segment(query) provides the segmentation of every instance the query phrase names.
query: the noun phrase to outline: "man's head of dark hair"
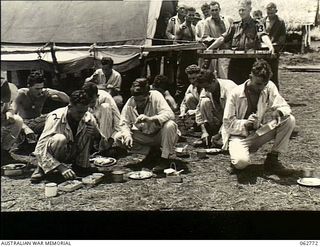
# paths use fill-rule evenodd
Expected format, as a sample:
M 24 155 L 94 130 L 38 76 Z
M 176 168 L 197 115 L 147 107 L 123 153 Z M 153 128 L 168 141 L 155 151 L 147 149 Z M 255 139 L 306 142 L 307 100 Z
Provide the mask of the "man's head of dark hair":
M 72 93 L 70 96 L 70 102 L 72 105 L 81 104 L 85 105 L 89 105 L 90 101 L 90 99 L 87 94 L 86 91 L 85 91 L 81 89 L 82 90 L 77 90 L 73 92 Z
M 203 11 L 210 8 L 210 7 L 208 3 L 204 3 L 201 7 L 202 12 Z
M 168 88 L 169 81 L 167 76 L 163 75 L 158 75 L 156 76 L 155 76 L 153 85 L 158 88 L 163 88 L 161 89 L 167 90 Z
M 186 74 L 192 74 L 199 73 L 200 71 L 200 67 L 198 65 L 194 64 L 190 65 L 185 69 Z
M 218 6 L 220 10 L 220 3 L 216 1 L 212 1 L 210 4 L 210 6 L 213 6 L 218 5 Z
M 137 78 L 132 84 L 131 89 L 130 87 L 131 94 L 132 96 L 145 95 L 149 94 L 150 88 L 149 84 L 149 80 L 146 78 Z
M 92 82 L 87 82 L 82 86 L 82 90 L 84 90 L 90 98 L 94 97 L 94 96 L 98 95 L 98 88 L 96 84 Z
M 197 83 L 200 85 L 204 83 L 208 83 L 212 82 L 215 78 L 214 74 L 210 71 L 202 69 L 201 69 L 197 77 Z
M 253 64 L 253 66 L 251 70 L 251 74 L 255 76 L 263 78 L 266 82 L 267 81 L 271 78 L 272 74 L 272 72 L 270 66 L 265 60 L 261 59 L 257 61 Z
M 45 82 L 45 80 L 44 76 L 41 71 L 35 71 L 31 72 L 27 79 L 27 83 L 28 87 L 31 87 L 36 84 L 43 83 Z
M 112 68 L 114 63 L 113 59 L 110 57 L 102 57 L 101 62 L 102 65 L 108 65 Z
M 193 7 L 188 7 L 187 10 L 189 12 L 196 12 L 196 9 Z

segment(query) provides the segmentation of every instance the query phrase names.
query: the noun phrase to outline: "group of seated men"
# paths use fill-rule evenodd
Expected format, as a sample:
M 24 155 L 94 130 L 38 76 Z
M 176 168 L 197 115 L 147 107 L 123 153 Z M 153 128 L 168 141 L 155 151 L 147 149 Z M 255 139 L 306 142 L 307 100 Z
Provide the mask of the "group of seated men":
M 47 88 L 43 88 L 44 78 L 40 72 L 32 72 L 28 79 L 29 89 L 18 89 L 1 77 L 1 143 L 2 165 L 13 160 L 9 151 L 22 134 L 36 142 L 33 153 L 37 160 L 37 168 L 31 176 L 31 182 L 40 182 L 47 174 L 57 171 L 66 179 L 74 179 L 80 171 L 92 168 L 88 159 L 93 152 L 108 155 L 110 150 L 116 147 L 127 152 L 145 154 L 149 164 L 154 164 L 153 172 L 161 172 L 170 166 L 170 160 L 174 157 L 176 144 L 181 133 L 175 119 L 175 114 L 173 110 L 177 111 L 177 106 L 165 87 L 166 76 L 156 76 L 154 85 L 146 78 L 139 78 L 134 81 L 130 89 L 132 95 L 124 105 L 120 113 L 117 103 L 110 93 L 105 78 L 103 83 L 95 79 L 97 73 L 86 79 L 81 89 L 75 91 L 69 96 L 62 92 Z M 260 146 L 273 139 L 274 144 L 265 161 L 265 169 L 283 169 L 278 159 L 279 153 L 285 152 L 288 146 L 289 139 L 295 125 L 295 120 L 288 105 L 270 78 L 272 74 L 269 64 L 264 60 L 258 60 L 253 64 L 249 78 L 244 83 L 237 85 L 230 80 L 216 78 L 214 74 L 208 70 L 201 69 L 195 64 L 187 67 L 185 71 L 191 83 L 180 106 L 180 119 L 192 115 L 195 120 L 195 128 L 200 127 L 202 134 L 200 140 L 195 145 L 210 147 L 216 147 L 221 139 L 223 149 L 229 151 L 232 168 L 243 169 L 250 164 L 250 152 L 256 151 Z M 46 96 L 69 104 L 65 107 L 59 108 L 42 117 L 41 110 Z M 257 131 L 265 122 L 273 122 L 276 127 L 262 134 Z M 29 134 L 29 132 L 39 134 L 38 138 Z M 41 129 L 43 125 L 41 132 L 36 132 L 35 126 Z

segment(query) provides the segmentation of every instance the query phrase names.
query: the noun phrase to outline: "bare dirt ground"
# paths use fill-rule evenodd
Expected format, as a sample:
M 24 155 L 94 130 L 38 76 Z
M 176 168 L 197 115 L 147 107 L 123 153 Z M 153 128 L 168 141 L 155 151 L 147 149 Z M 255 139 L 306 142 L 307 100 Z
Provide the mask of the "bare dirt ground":
M 298 135 L 291 140 L 288 153 L 281 155 L 282 162 L 291 172 L 290 176 L 267 173 L 262 168 L 264 158 L 272 143 L 266 144 L 252 158 L 255 165 L 236 175 L 229 172 L 229 156 L 225 154 L 209 155 L 207 159 L 199 160 L 196 156 L 196 150 L 189 145 L 190 158 L 176 158 L 177 168 L 186 170 L 182 173 L 183 183 L 168 183 L 165 178 L 152 178 L 145 180 L 127 180 L 123 183 L 112 183 L 110 173 L 106 173 L 106 180 L 94 187 L 85 187 L 69 193 L 59 192 L 58 196 L 53 198 L 46 198 L 44 192 L 44 183 L 36 185 L 31 184 L 29 178 L 31 171 L 25 176 L 18 178 L 1 177 L 1 211 L 83 211 L 136 210 L 240 210 L 320 210 L 320 188 L 303 187 L 297 184 L 297 180 L 301 175 L 301 169 L 310 168 L 320 171 L 320 108 L 320 75 L 316 73 L 291 72 L 281 68 L 280 74 L 282 95 L 286 98 L 292 107 L 293 114 L 296 118 Z M 320 53 L 311 53 L 304 55 L 286 55 L 282 57 L 281 67 L 285 65 L 295 65 L 320 64 Z M 118 160 L 117 164 L 113 169 L 123 168 L 128 171 L 142 169 L 137 164 L 144 156 L 132 155 Z M 196 137 L 188 137 L 188 142 L 192 143 Z M 183 124 L 180 129 L 185 133 Z M 180 147 L 186 143 L 178 143 Z

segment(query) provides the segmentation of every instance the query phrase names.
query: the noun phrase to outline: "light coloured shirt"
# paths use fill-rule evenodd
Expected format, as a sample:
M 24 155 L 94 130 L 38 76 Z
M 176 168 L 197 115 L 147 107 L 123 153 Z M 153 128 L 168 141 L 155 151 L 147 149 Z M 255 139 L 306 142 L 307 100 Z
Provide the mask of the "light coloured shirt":
M 97 69 L 93 74 L 92 76 L 86 79 L 86 80 L 90 81 L 95 77 L 96 77 L 98 84 L 101 85 L 105 86 L 106 90 L 108 88 L 112 88 L 116 90 L 118 92 L 120 92 L 122 80 L 120 73 L 113 69 L 110 77 L 107 82 L 106 77 L 102 69 Z
M 151 90 L 148 99 L 145 109 L 143 114 L 150 117 L 154 117 L 158 120 L 159 124 L 154 123 L 146 123 L 136 124 L 136 120 L 139 115 L 134 98 L 134 97 L 129 98 L 123 109 L 121 113 L 120 122 L 121 135 L 125 137 L 131 136 L 133 130 L 139 130 L 143 133 L 148 134 L 156 134 L 168 120 L 174 120 L 175 116 L 173 112 L 170 107 L 161 93 L 155 90 Z
M 74 143 L 75 139 L 81 142 L 82 136 L 86 134 L 85 131 L 85 125 L 88 124 L 95 126 L 98 130 L 98 126 L 94 117 L 91 113 L 87 112 L 85 114 L 79 123 L 77 130 L 76 138 L 75 138 L 67 120 L 68 105 L 67 107 L 63 107 L 49 113 L 47 117 L 44 129 L 40 137 L 35 149 L 35 156 L 36 156 L 40 166 L 46 173 L 58 167 L 61 163 L 52 156 L 48 151 L 49 144 L 50 138 L 56 134 L 63 134 L 66 138 L 68 143 Z M 89 162 L 89 155 L 83 157 L 86 159 L 82 162 Z
M 217 79 L 220 86 L 220 102 L 222 109 L 224 109 L 226 104 L 227 99 L 231 93 L 233 89 L 237 86 L 232 80 L 224 79 Z M 196 109 L 196 121 L 198 125 L 202 124 L 204 123 L 202 117 L 201 118 L 200 107 L 201 101 L 205 98 L 209 98 L 212 103 L 213 101 L 212 94 L 204 89 L 202 89 L 199 96 L 199 102 Z
M 204 19 L 202 20 L 201 20 L 196 24 L 195 29 L 196 37 L 196 41 L 198 41 L 202 40 L 202 38 L 204 34 L 205 19 Z
M 98 94 L 99 96 L 96 102 L 95 106 L 91 111 L 96 118 L 98 124 L 101 132 L 103 133 L 106 138 L 107 139 L 111 137 L 114 138 L 114 136 L 120 129 L 119 125 L 120 119 L 120 113 L 118 108 L 112 96 L 107 92 L 103 90 L 98 90 Z M 107 117 L 111 119 L 104 119 L 102 118 Z M 106 111 L 110 111 L 111 109 L 111 115 L 110 112 L 103 112 Z M 102 107 L 102 106 L 106 106 L 107 107 Z
M 233 22 L 233 21 L 231 18 L 220 16 L 221 24 L 223 24 L 222 26 L 218 26 L 213 19 L 212 16 L 207 18 L 204 21 L 204 26 L 202 39 L 204 39 L 208 37 L 213 38 L 217 38 L 221 36 L 224 32 L 229 29 L 229 28 Z
M 231 93 L 227 101 L 224 113 L 223 122 L 223 127 L 228 135 L 225 143 L 224 144 L 224 148 L 226 149 L 228 145 L 227 145 L 230 135 L 247 136 L 248 132 L 244 124 L 248 121 L 244 119 L 248 106 L 247 98 L 245 92 L 245 87 L 249 81 L 248 79 L 246 82 L 236 87 Z M 291 110 L 290 107 L 283 97 L 280 95 L 278 89 L 272 81 L 269 81 L 265 88 L 261 91 L 258 102 L 257 107 L 257 116 L 259 125 L 263 122 L 264 116 L 267 110 L 271 109 L 273 111 L 278 110 L 284 115 L 282 116 L 287 116 L 291 114 Z
M 187 89 L 185 93 L 184 99 L 183 100 L 180 106 L 180 113 L 185 113 L 187 110 L 186 99 L 186 95 L 188 94 L 192 94 L 192 95 L 195 99 L 199 100 L 199 95 L 197 87 L 196 87 L 192 84 L 190 84 Z

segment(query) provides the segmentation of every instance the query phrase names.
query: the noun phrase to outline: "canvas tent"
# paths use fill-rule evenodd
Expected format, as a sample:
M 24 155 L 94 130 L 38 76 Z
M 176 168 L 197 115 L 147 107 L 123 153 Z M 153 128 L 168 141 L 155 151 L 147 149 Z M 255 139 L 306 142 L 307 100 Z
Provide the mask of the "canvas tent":
M 63 73 L 70 73 L 93 67 L 95 60 L 99 60 L 103 56 L 111 56 L 114 60 L 116 69 L 121 72 L 128 70 L 138 65 L 144 47 L 150 46 L 154 35 L 162 4 L 161 0 L 152 1 L 148 0 L 120 0 L 116 1 L 1 1 L 1 69 L 9 71 L 39 69 L 50 71 L 58 70 Z

